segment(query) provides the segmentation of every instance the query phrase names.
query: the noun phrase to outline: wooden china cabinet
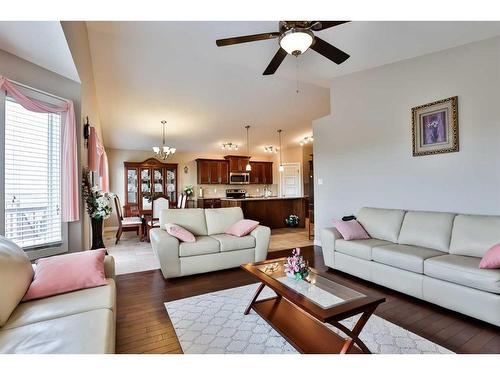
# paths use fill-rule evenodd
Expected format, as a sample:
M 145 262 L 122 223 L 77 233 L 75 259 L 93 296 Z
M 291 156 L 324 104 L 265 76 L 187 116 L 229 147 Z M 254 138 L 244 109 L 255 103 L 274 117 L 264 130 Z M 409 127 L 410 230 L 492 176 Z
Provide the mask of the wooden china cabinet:
M 173 163 L 164 163 L 154 158 L 150 158 L 141 162 L 124 162 L 125 195 L 124 210 L 125 216 L 130 216 L 142 214 L 150 214 L 152 209 L 152 205 L 147 196 L 152 194 L 157 195 L 165 194 L 168 197 L 170 205 L 174 207 L 177 203 L 178 189 L 178 173 L 177 169 L 178 165 Z

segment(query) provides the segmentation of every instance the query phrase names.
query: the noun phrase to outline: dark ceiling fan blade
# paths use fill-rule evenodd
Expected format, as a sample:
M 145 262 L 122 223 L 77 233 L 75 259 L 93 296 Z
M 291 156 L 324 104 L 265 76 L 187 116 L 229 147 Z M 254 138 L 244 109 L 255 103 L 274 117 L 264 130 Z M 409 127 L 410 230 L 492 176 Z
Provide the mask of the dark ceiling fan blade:
M 244 36 L 227 38 L 223 39 L 215 40 L 218 47 L 237 44 L 256 41 L 265 40 L 276 38 L 280 36 L 280 32 L 272 32 L 270 33 L 264 33 Z
M 313 44 L 310 48 L 314 50 L 337 64 L 341 64 L 351 56 L 348 54 L 328 43 L 320 38 L 315 36 Z
M 264 72 L 263 75 L 270 75 L 274 74 L 286 56 L 287 56 L 287 52 L 282 48 L 280 48 L 274 56 Z
M 351 22 L 349 21 L 313 21 L 309 24 L 311 24 L 311 29 L 315 31 L 319 31 L 336 26 L 346 23 Z

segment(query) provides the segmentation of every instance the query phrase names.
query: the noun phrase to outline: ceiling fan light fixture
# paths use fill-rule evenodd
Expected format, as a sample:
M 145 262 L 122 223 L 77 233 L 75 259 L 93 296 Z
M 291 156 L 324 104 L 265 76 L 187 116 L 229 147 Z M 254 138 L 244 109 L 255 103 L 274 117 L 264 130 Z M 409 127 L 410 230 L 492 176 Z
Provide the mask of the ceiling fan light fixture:
M 279 41 L 280 45 L 287 53 L 292 55 L 297 56 L 305 52 L 312 44 L 314 40 L 314 35 L 311 31 L 307 29 L 297 28 L 293 28 L 283 33 Z

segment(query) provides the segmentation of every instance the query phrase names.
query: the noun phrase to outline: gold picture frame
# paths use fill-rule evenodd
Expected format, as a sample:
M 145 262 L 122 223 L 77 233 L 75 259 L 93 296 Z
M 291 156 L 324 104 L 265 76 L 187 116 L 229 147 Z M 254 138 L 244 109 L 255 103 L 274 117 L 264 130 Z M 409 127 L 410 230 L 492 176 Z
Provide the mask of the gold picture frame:
M 412 108 L 412 126 L 413 156 L 419 156 L 432 155 L 459 151 L 458 107 L 458 96 L 448 98 Z

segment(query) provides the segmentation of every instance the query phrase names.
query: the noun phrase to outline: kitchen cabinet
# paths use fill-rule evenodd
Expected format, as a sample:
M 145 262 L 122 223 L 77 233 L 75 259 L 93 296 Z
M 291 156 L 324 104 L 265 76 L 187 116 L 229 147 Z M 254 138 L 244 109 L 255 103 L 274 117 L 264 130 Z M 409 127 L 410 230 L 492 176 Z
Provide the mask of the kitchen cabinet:
M 232 173 L 236 173 L 245 172 L 246 170 L 246 166 L 248 162 L 249 158 L 248 156 L 234 156 L 231 155 L 223 157 L 229 162 L 229 172 Z
M 221 199 L 219 198 L 199 198 L 197 202 L 197 207 L 200 208 L 221 208 Z
M 228 161 L 224 160 L 197 159 L 197 177 L 198 184 L 229 184 L 229 168 Z
M 250 172 L 250 184 L 273 184 L 273 175 L 272 162 L 250 162 L 252 169 Z
M 169 163 L 164 163 L 154 158 L 150 158 L 142 162 L 124 162 L 125 190 L 125 196 L 124 209 L 126 217 L 139 212 L 147 211 L 152 209 L 152 204 L 149 198 L 159 195 L 165 195 L 168 199 L 171 205 L 177 205 L 177 194 L 178 190 L 177 183 L 177 164 Z

